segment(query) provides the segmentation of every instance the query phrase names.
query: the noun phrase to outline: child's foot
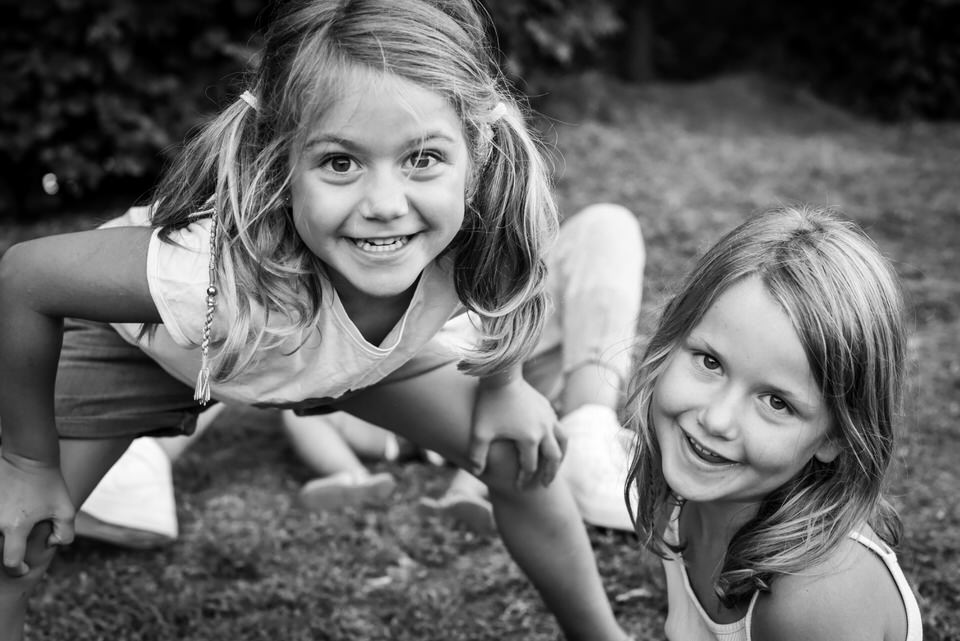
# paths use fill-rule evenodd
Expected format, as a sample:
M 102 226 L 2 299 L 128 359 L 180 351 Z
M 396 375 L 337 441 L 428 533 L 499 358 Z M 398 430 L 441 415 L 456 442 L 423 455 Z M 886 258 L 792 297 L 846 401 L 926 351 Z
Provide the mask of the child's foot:
M 78 511 L 75 523 L 75 535 L 134 549 L 148 549 L 172 543 L 178 538 L 178 525 L 170 462 L 165 452 L 153 438 L 137 438 L 103 478 Z
M 345 471 L 325 477 L 314 479 L 304 484 L 299 493 L 299 502 L 307 509 L 314 512 L 332 511 L 344 508 L 385 501 L 395 489 L 396 481 L 392 475 L 385 472 L 373 474 L 362 472 Z
M 458 493 L 449 493 L 437 499 L 426 497 L 421 498 L 419 502 L 419 511 L 423 514 L 429 516 L 443 516 L 463 524 L 471 531 L 477 534 L 486 535 L 496 534 L 496 526 L 490 502 L 482 498 L 470 496 Z
M 561 426 L 568 439 L 567 452 L 559 473 L 567 480 L 584 522 L 597 526 L 634 532 L 624 497 L 624 489 L 631 462 L 630 448 L 632 433 L 621 426 L 613 409 L 599 405 L 583 405 L 562 418 Z
M 443 456 L 436 452 L 431 450 L 423 449 L 421 453 L 426 462 L 435 467 L 442 467 L 447 464 Z

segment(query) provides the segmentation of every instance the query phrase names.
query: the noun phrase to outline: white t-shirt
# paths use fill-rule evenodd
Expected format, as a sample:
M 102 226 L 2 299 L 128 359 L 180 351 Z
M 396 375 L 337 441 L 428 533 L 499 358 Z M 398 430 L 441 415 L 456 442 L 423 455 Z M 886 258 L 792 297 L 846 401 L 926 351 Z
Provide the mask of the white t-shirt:
M 376 383 L 405 364 L 436 336 L 446 321 L 463 310 L 453 284 L 453 258 L 446 255 L 430 264 L 423 272 L 406 313 L 378 346 L 367 343 L 346 313 L 334 288 L 326 278 L 321 279 L 323 312 L 316 326 L 285 338 L 281 344 L 257 354 L 255 361 L 238 376 L 224 383 L 211 382 L 211 396 L 217 400 L 280 406 L 315 405 Z M 161 241 L 155 229 L 148 248 L 147 277 L 151 295 L 163 322 L 152 335 L 139 339 L 140 324 L 116 324 L 112 325 L 125 340 L 140 347 L 170 374 L 192 387 L 201 366 L 200 345 L 205 314 L 208 278 L 210 219 L 205 217 L 171 233 L 168 242 Z M 215 343 L 224 337 L 231 315 L 227 295 L 217 295 L 217 308 L 210 336 Z M 149 225 L 149 207 L 138 207 L 103 225 L 109 227 Z M 216 283 L 220 292 L 232 291 L 232 283 Z M 270 318 L 270 324 L 285 320 L 277 313 Z M 263 310 L 252 310 L 254 319 Z M 443 346 L 431 345 L 434 353 Z

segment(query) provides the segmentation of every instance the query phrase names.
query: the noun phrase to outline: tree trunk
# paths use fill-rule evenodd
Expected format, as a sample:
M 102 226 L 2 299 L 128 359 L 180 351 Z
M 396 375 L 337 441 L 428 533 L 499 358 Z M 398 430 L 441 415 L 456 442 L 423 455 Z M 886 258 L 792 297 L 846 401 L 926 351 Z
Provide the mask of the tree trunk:
M 639 83 L 648 82 L 655 78 L 655 74 L 653 62 L 653 42 L 654 32 L 652 18 L 652 2 L 648 0 L 624 0 L 622 7 L 624 21 L 626 26 L 623 38 L 622 57 L 620 68 L 622 76 L 626 80 Z

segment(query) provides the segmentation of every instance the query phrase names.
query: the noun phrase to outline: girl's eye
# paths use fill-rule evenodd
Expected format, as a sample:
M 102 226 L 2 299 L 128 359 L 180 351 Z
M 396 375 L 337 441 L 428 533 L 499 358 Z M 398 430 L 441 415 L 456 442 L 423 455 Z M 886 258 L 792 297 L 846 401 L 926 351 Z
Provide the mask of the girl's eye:
M 777 412 L 783 412 L 785 411 L 789 413 L 792 412 L 790 405 L 785 401 L 779 397 L 774 395 L 768 395 L 768 403 L 771 409 L 775 410 Z
M 701 354 L 700 357 L 703 367 L 709 370 L 718 370 L 721 366 L 719 361 L 711 356 L 707 354 Z
M 408 163 L 411 169 L 416 170 L 423 170 L 431 168 L 440 162 L 440 157 L 435 152 L 424 150 L 419 150 L 408 157 Z
M 354 161 L 349 156 L 341 155 L 327 157 L 322 163 L 322 166 L 324 166 L 334 173 L 343 174 L 348 173 L 354 169 Z

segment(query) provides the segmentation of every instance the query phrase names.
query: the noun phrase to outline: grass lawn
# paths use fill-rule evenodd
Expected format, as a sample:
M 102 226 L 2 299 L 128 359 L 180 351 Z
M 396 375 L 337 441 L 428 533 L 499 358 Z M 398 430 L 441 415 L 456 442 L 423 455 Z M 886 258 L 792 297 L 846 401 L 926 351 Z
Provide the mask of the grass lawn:
M 837 206 L 860 222 L 895 261 L 908 295 L 912 325 L 909 403 L 891 493 L 904 518 L 907 535 L 898 555 L 920 598 L 926 641 L 960 640 L 960 466 L 960 308 L 960 179 L 960 124 L 879 124 L 859 119 L 797 91 L 744 75 L 693 85 L 621 86 L 594 75 L 543 81 L 551 90 L 540 107 L 549 118 L 545 128 L 560 152 L 559 193 L 565 213 L 596 201 L 615 201 L 630 207 L 642 221 L 648 252 L 641 330 L 650 331 L 670 285 L 701 249 L 754 210 L 802 200 Z M 556 639 L 557 628 L 498 540 L 480 537 L 416 512 L 417 497 L 441 493 L 452 470 L 417 464 L 377 465 L 396 474 L 400 487 L 388 505 L 378 509 L 320 516 L 303 513 L 293 502 L 298 485 L 309 477 L 280 434 L 275 413 L 231 407 L 175 468 L 182 538 L 175 546 L 154 552 L 131 552 L 81 540 L 60 556 L 31 604 L 29 638 L 92 641 L 96 639 L 391 640 L 491 639 L 541 641 Z M 590 529 L 597 560 L 619 617 L 640 639 L 660 638 L 666 602 L 658 562 L 639 550 L 630 534 Z M 0 227 L 0 251 L 17 239 L 66 228 L 90 216 L 28 228 Z

